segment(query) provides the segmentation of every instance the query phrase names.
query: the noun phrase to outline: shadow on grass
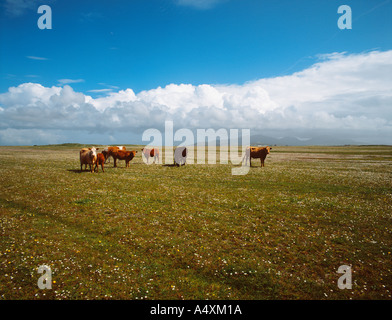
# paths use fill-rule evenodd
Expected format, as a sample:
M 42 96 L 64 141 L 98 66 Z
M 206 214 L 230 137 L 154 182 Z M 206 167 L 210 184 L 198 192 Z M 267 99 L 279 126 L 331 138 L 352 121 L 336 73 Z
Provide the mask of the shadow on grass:
M 79 174 L 82 173 L 91 173 L 89 169 L 85 170 L 82 170 L 82 171 L 79 169 L 67 169 L 68 172 L 79 173 Z
M 161 166 L 168 167 L 176 167 L 185 166 L 185 164 L 180 165 L 174 164 L 164 164 Z
M 80 169 L 67 169 L 68 173 L 69 172 L 77 173 L 88 172 L 83 170 L 82 172 Z

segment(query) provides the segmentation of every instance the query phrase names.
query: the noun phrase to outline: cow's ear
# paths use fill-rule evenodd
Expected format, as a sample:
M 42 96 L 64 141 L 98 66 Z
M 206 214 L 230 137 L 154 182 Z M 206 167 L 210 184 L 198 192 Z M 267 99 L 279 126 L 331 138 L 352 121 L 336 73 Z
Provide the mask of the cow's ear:
M 99 150 L 101 148 L 96 148 L 96 150 Z
M 88 150 L 91 150 L 91 148 L 88 148 Z

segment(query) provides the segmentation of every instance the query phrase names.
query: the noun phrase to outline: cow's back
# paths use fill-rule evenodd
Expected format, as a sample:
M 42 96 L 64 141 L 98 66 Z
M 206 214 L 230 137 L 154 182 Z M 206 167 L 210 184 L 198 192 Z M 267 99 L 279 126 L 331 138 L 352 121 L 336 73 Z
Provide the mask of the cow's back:
M 80 160 L 81 164 L 94 164 L 97 158 L 97 157 L 94 147 L 93 150 L 86 148 L 82 148 L 80 151 Z
M 117 158 L 121 160 L 125 159 L 129 153 L 129 151 L 118 150 L 115 152 L 116 158 Z
M 268 153 L 266 148 L 264 147 L 250 147 L 250 155 L 252 158 L 256 158 L 265 157 Z
M 181 164 L 185 164 L 187 156 L 187 148 L 183 146 L 181 147 L 177 147 L 174 152 L 174 159 L 175 163 L 179 165 Z
M 83 164 L 87 163 L 87 161 L 89 153 L 90 150 L 87 148 L 82 148 L 80 151 L 80 162 Z
M 100 153 L 98 153 L 97 156 L 97 163 L 100 164 L 104 164 L 105 160 L 104 154 Z

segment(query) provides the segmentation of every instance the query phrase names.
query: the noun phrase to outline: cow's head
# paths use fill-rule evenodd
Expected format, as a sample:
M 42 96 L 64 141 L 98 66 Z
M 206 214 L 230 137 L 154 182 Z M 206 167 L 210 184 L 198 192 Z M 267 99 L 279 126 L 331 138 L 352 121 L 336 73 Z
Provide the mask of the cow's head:
M 128 157 L 132 160 L 136 155 L 137 151 L 133 151 L 135 150 L 131 151 L 127 151 L 129 152 L 127 156 Z
M 96 163 L 97 157 L 97 150 L 99 150 L 99 148 L 91 147 L 92 148 L 88 148 L 90 153 L 90 155 L 93 161 L 93 163 Z
M 92 153 L 92 154 L 96 156 L 97 154 L 97 152 L 95 151 L 99 150 L 99 148 L 91 147 L 92 148 L 88 148 Z
M 272 151 L 272 147 L 267 146 L 266 148 L 268 155 L 270 152 L 271 149 Z

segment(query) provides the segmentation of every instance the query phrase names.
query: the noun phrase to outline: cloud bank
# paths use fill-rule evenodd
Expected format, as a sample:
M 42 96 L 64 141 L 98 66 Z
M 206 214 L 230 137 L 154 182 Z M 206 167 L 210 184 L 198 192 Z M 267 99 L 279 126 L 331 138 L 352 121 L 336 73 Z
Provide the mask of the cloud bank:
M 137 94 L 131 89 L 108 93 L 107 96 L 95 98 L 80 92 L 75 92 L 70 85 L 45 87 L 38 83 L 23 83 L 16 87 L 10 87 L 8 91 L 0 94 L 0 144 L 20 144 L 70 142 L 82 142 L 86 134 L 99 138 L 102 144 L 110 143 L 117 134 L 140 137 L 145 129 L 152 128 L 163 130 L 165 120 L 172 120 L 176 128 L 227 128 L 250 128 L 252 134 L 260 134 L 280 136 L 288 134 L 305 138 L 309 138 L 316 134 L 326 134 L 337 138 L 343 135 L 358 141 L 371 144 L 390 143 L 392 134 L 392 50 L 383 52 L 376 51 L 358 54 L 333 53 L 319 56 L 319 61 L 307 69 L 286 76 L 262 79 L 239 85 L 211 85 L 173 84 L 141 92 Z M 122 141 L 130 144 L 134 141 Z

